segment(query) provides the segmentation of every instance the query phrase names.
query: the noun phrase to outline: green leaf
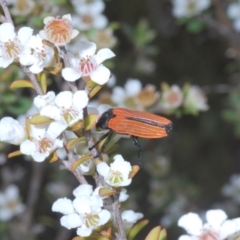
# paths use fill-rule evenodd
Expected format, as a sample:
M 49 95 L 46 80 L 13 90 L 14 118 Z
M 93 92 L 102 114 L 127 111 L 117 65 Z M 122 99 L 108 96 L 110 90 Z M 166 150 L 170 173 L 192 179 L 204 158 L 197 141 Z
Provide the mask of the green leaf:
M 133 240 L 138 233 L 149 223 L 149 220 L 145 219 L 146 220 L 143 220 L 134 225 L 134 226 L 130 231 L 128 235 L 128 240 Z
M 23 154 L 19 151 L 21 150 L 18 150 L 13 152 L 9 154 L 8 153 L 8 158 L 10 158 L 22 155 Z
M 39 74 L 38 73 L 38 77 L 41 88 L 44 94 L 47 92 L 47 78 L 45 73 L 43 72 Z
M 156 226 L 158 227 L 153 228 L 149 233 L 145 239 L 146 240 L 166 240 L 166 238 L 167 234 L 165 229 L 161 229 L 161 226 Z
M 24 97 L 20 97 L 16 102 L 10 105 L 6 106 L 6 110 L 10 113 L 15 115 L 19 115 L 24 113 L 30 108 L 32 104 L 32 100 L 28 98 Z
M 186 25 L 188 30 L 192 33 L 197 34 L 201 32 L 205 27 L 206 26 L 205 23 L 197 19 L 193 19 L 186 24 L 188 25 Z
M 95 126 L 98 118 L 99 118 L 99 115 L 97 114 L 89 114 L 84 120 L 84 127 L 85 131 L 89 130 Z
M 52 122 L 53 120 L 49 118 L 39 115 L 41 114 L 37 114 L 33 116 L 30 121 L 32 123 L 30 124 L 36 125 L 47 124 Z
M 23 88 L 34 88 L 33 84 L 28 80 L 18 80 L 14 81 L 10 86 L 10 89 Z
M 68 150 L 72 149 L 74 146 L 81 142 L 86 141 L 86 138 L 85 137 L 81 137 L 79 138 L 75 138 L 68 140 L 67 145 L 66 146 Z
M 106 197 L 111 196 L 115 194 L 116 194 L 116 190 L 110 188 L 104 187 L 100 188 L 100 189 L 98 193 L 101 197 Z
M 82 157 L 75 161 L 75 162 L 71 167 L 71 171 L 73 171 L 81 164 L 86 161 L 93 158 L 92 157 L 91 155 L 86 155 Z
M 11 104 L 15 102 L 17 100 L 16 95 L 13 91 L 7 91 L 3 93 L 1 99 L 3 103 L 7 104 Z

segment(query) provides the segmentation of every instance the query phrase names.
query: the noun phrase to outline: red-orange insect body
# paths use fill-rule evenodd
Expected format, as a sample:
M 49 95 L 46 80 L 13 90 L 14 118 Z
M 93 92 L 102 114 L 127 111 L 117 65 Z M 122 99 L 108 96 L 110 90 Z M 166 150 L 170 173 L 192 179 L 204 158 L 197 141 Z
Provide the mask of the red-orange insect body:
M 110 109 L 102 114 L 97 123 L 96 126 L 103 129 L 108 129 L 120 134 L 124 134 L 144 138 L 160 138 L 168 136 L 168 132 L 172 129 L 172 125 L 171 121 L 163 117 L 149 113 L 131 110 L 126 109 L 122 108 L 113 108 L 115 109 Z
M 103 146 L 104 147 L 109 141 L 113 132 L 119 133 L 120 134 L 131 135 L 133 138 L 134 145 L 139 148 L 138 157 L 139 161 L 139 165 L 141 165 L 141 147 L 139 142 L 137 138 L 139 137 L 144 138 L 158 138 L 167 137 L 168 133 L 172 128 L 172 122 L 169 120 L 163 117 L 149 113 L 132 110 L 130 110 L 123 108 L 114 108 L 106 111 L 102 115 L 98 120 L 96 127 L 103 129 L 108 129 L 109 131 L 100 138 L 90 149 L 90 150 L 94 147 L 99 144 L 99 142 L 106 138 L 106 140 Z

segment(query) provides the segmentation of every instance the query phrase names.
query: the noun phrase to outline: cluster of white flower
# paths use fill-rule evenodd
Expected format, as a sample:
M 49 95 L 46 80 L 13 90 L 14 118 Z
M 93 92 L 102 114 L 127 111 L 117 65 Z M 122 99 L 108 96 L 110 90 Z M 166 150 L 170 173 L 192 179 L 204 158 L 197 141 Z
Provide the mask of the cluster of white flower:
M 173 8 L 173 15 L 177 18 L 187 18 L 192 17 L 199 14 L 203 11 L 210 7 L 211 1 L 209 0 L 172 0 Z
M 188 111 L 191 112 L 205 111 L 208 110 L 207 100 L 205 95 L 201 88 L 197 86 L 189 86 L 185 91 L 183 86 L 182 91 L 178 85 L 173 85 L 170 87 L 164 87 L 167 89 L 163 89 L 162 96 L 161 94 L 160 107 L 164 110 L 173 110 L 181 106 Z
M 240 174 L 235 174 L 231 176 L 230 181 L 230 182 L 224 185 L 222 189 L 222 194 L 227 197 L 231 198 L 235 203 L 240 205 Z
M 189 235 L 183 235 L 179 237 L 179 240 L 198 240 L 202 239 L 217 240 L 223 240 L 233 236 L 234 234 L 239 233 L 240 229 L 240 218 L 236 218 L 231 220 L 227 220 L 227 215 L 223 210 L 217 209 L 219 210 L 210 210 L 206 212 L 206 217 L 207 223 L 203 223 L 201 219 L 197 214 L 193 213 L 189 213 L 181 217 L 178 222 L 178 226 L 179 226 L 185 229 Z
M 77 15 L 73 16 L 73 26 L 77 27 L 80 30 L 85 31 L 93 28 L 96 29 L 105 29 L 108 23 L 108 20 L 105 15 L 102 14 L 103 10 L 105 9 L 105 5 L 104 1 L 100 0 L 95 0 L 91 1 L 85 0 L 78 1 L 80 0 L 71 0 L 72 5 L 73 5 Z
M 238 1 L 236 2 L 234 2 L 229 5 L 227 9 L 227 14 L 229 18 L 233 21 L 233 26 L 236 31 L 240 31 L 240 2 Z
M 103 197 L 99 195 L 100 187 L 96 188 L 93 192 L 92 186 L 87 184 L 82 184 L 73 191 L 73 194 L 76 198 L 72 201 L 66 198 L 61 198 L 55 201 L 52 207 L 53 211 L 62 213 L 64 215 L 60 220 L 61 225 L 69 229 L 77 228 L 77 235 L 83 237 L 87 237 L 91 235 L 94 230 L 103 227 L 107 222 L 112 221 L 113 216 L 110 210 L 103 209 Z M 112 186 L 124 186 L 129 185 L 131 181 L 128 179 L 129 171 L 131 168 L 129 163 L 123 160 L 123 158 L 119 155 L 114 157 L 114 161 L 109 168 L 106 163 L 98 163 L 97 168 L 98 172 L 103 175 L 107 183 Z M 140 219 L 143 217 L 143 214 L 135 212 L 131 210 L 127 210 L 122 212 L 121 216 L 123 221 L 124 228 L 128 230 Z M 120 202 L 124 201 L 129 197 L 126 193 L 126 189 L 122 189 L 120 193 Z
M 0 221 L 9 221 L 11 218 L 24 212 L 25 207 L 21 202 L 19 196 L 19 190 L 17 186 L 13 185 L 9 185 L 5 190 L 4 192 L 0 192 Z

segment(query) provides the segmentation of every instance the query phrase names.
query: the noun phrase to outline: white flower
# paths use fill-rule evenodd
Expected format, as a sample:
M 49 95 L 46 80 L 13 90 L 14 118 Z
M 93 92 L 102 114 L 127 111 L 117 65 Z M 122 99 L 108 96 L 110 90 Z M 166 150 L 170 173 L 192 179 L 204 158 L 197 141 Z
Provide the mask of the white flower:
M 69 14 L 65 14 L 67 15 L 62 16 L 62 18 L 57 17 L 57 18 L 52 17 L 48 17 L 44 18 L 44 23 L 45 25 L 44 30 L 39 31 L 39 34 L 42 38 L 47 40 L 51 42 L 57 46 L 63 46 L 70 42 L 71 40 L 77 36 L 79 32 L 71 27 L 71 15 Z
M 201 89 L 200 87 L 196 86 L 191 86 L 187 93 L 187 95 L 184 101 L 184 106 L 187 108 L 201 111 L 205 111 L 208 110 L 209 106 L 207 104 L 207 99 L 205 95 Z
M 230 183 L 224 185 L 222 189 L 222 192 L 224 196 L 230 197 L 238 204 L 240 204 L 240 174 L 233 174 L 230 179 Z
M 11 117 L 5 117 L 1 119 L 0 124 L 0 141 L 10 143 L 16 145 L 18 145 L 22 143 L 26 138 L 26 132 L 23 126 L 16 120 Z
M 178 226 L 182 227 L 183 228 L 187 231 L 189 235 L 183 235 L 178 239 L 185 240 L 211 239 L 214 240 L 216 239 L 221 240 L 225 239 L 229 236 L 240 230 L 240 225 L 235 223 L 240 223 L 240 218 L 231 220 L 226 220 L 227 216 L 225 212 L 221 210 L 210 210 L 206 212 L 206 217 L 207 223 L 204 224 L 197 214 L 193 213 L 189 213 L 181 217 L 178 222 Z
M 171 109 L 178 108 L 183 102 L 183 95 L 180 88 L 176 85 L 172 85 L 170 89 L 168 91 L 164 91 L 162 95 L 161 107 L 164 109 Z
M 136 96 L 142 89 L 142 85 L 140 81 L 137 79 L 128 79 L 124 86 L 124 88 L 117 86 L 113 88 L 111 99 L 115 103 L 119 106 L 125 106 L 124 101 L 128 98 Z
M 130 229 L 139 219 L 143 218 L 143 214 L 141 213 L 135 212 L 132 210 L 126 210 L 122 212 L 121 215 L 123 221 L 123 225 L 125 229 Z
M 102 65 L 101 63 L 107 59 L 114 57 L 115 55 L 111 50 L 107 48 L 101 49 L 95 55 L 96 48 L 96 44 L 92 42 L 85 41 L 81 41 L 79 45 L 79 49 L 78 56 L 76 57 L 70 57 L 71 68 L 67 67 L 62 70 L 62 75 L 66 81 L 75 81 L 81 77 L 85 77 L 88 76 L 92 79 L 91 80 L 101 85 L 105 84 L 109 79 L 110 77 L 110 73 L 109 69 Z
M 103 28 L 105 29 L 97 30 L 93 31 L 93 32 L 90 37 L 90 39 L 91 41 L 96 43 L 96 44 L 99 49 L 102 48 L 112 48 L 116 45 L 117 41 L 117 39 L 114 35 L 113 30 L 112 28 Z
M 187 17 L 191 17 L 199 14 L 210 6 L 211 2 L 210 0 L 172 0 L 173 8 L 173 15 L 178 18 Z
M 7 3 L 13 5 L 11 9 L 11 13 L 15 16 L 25 16 L 29 14 L 33 11 L 36 4 L 35 1 L 31 0 L 20 0 L 22 1 L 16 0 L 8 0 Z
M 86 12 L 87 10 L 92 11 L 94 11 L 98 13 L 102 12 L 105 8 L 105 3 L 101 0 L 90 0 L 92 1 L 86 0 L 71 0 L 71 2 L 73 5 L 77 13 Z
M 38 35 L 34 36 L 32 36 L 27 43 L 19 59 L 20 63 L 25 66 L 30 66 L 29 69 L 31 72 L 36 74 L 42 72 L 43 68 L 49 66 L 53 58 L 54 54 L 54 50 L 50 47 L 43 43 L 43 39 Z
M 40 115 L 56 120 L 54 121 L 59 121 L 70 126 L 83 119 L 83 108 L 86 107 L 89 99 L 88 98 L 86 91 L 82 90 L 79 90 L 74 93 L 67 91 L 60 92 L 55 98 L 54 100 L 54 104 L 53 105 L 53 101 L 49 104 L 46 105 L 42 107 L 40 111 Z M 36 100 L 37 103 L 39 97 L 39 95 Z M 42 97 L 44 96 L 40 96 L 40 98 Z
M 16 215 L 23 213 L 25 206 L 20 202 L 19 195 L 19 190 L 17 186 L 13 185 L 9 185 L 4 192 L 0 192 L 0 221 L 8 221 L 13 217 Z
M 92 186 L 85 184 L 80 186 L 74 190 L 74 195 L 77 197 L 72 201 L 66 198 L 58 199 L 53 205 L 52 210 L 65 214 L 61 219 L 61 225 L 69 229 L 78 227 L 77 230 L 77 234 L 82 237 L 86 237 L 90 236 L 93 230 L 107 223 L 111 216 L 109 211 L 102 209 L 103 205 L 103 199 L 95 193 L 93 195 Z
M 63 141 L 59 139 L 58 138 L 59 135 L 65 130 L 67 126 L 63 124 L 55 122 L 52 122 L 48 127 L 44 126 L 38 126 L 30 125 L 30 139 L 28 139 L 21 143 L 20 148 L 21 153 L 26 155 L 30 155 L 35 161 L 40 162 L 44 161 L 52 152 L 58 148 L 63 147 Z
M 89 30 L 93 28 L 96 29 L 102 29 L 106 28 L 107 24 L 108 24 L 108 20 L 105 15 L 101 14 L 102 13 L 98 11 L 102 9 L 95 8 L 97 7 L 93 8 L 84 7 L 83 5 L 77 4 L 79 5 L 78 15 L 73 16 L 72 21 L 73 26 L 83 31 Z
M 53 105 L 54 103 L 55 97 L 55 93 L 52 91 L 50 91 L 44 95 L 39 95 L 34 98 L 34 104 L 38 109 L 42 109 L 44 107 L 48 105 Z
M 91 196 L 90 195 L 92 194 L 93 190 L 93 189 L 92 185 L 86 184 L 81 184 L 80 186 L 75 189 L 74 188 L 73 195 L 76 197 L 83 195 Z
M 126 201 L 129 197 L 128 193 L 127 195 L 127 190 L 124 188 L 122 188 L 122 189 L 119 196 L 119 201 L 122 202 Z
M 14 26 L 10 23 L 4 23 L 0 25 L 0 67 L 6 68 L 7 67 L 17 58 L 19 57 L 23 50 L 25 44 L 31 36 L 34 30 L 28 27 L 23 27 L 19 29 L 18 34 L 16 34 L 14 30 Z
M 121 155 L 117 155 L 113 157 L 114 161 L 114 162 L 110 164 L 110 167 L 104 162 L 99 163 L 97 166 L 97 170 L 100 175 L 103 176 L 106 182 L 107 183 L 111 186 L 119 187 L 122 186 L 126 186 L 130 184 L 132 180 L 132 179 L 129 178 L 129 175 L 132 170 L 130 163 L 124 160 Z
M 227 9 L 227 14 L 230 19 L 233 20 L 233 26 L 236 31 L 240 31 L 240 2 L 238 2 L 240 1 L 229 4 L 228 8 Z

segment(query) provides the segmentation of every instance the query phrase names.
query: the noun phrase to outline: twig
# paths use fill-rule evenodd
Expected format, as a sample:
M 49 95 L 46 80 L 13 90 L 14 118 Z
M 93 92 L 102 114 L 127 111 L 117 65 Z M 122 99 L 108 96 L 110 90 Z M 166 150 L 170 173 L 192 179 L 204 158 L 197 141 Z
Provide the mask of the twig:
M 4 0 L 0 0 L 0 3 L 4 13 L 5 17 L 7 21 L 8 22 L 13 24 L 13 21 L 8 8 L 7 2 Z
M 115 194 L 117 195 L 114 195 L 114 201 L 112 205 L 114 216 L 115 222 L 117 225 L 118 230 L 119 234 L 119 236 L 118 240 L 127 240 L 126 234 L 123 226 L 123 222 L 122 220 L 120 211 L 119 194 Z
M 32 162 L 32 173 L 29 186 L 26 204 L 27 207 L 21 219 L 21 222 L 23 226 L 24 232 L 22 235 L 22 239 L 30 239 L 31 237 L 31 228 L 33 215 L 36 204 L 39 198 L 39 193 L 41 184 L 43 179 L 45 167 L 45 163 L 40 164 L 36 162 Z
M 22 66 L 22 68 L 24 72 L 30 79 L 30 80 L 34 86 L 34 88 L 36 91 L 38 95 L 43 95 L 43 91 L 42 91 L 41 87 L 40 87 L 36 77 L 35 74 L 34 74 L 30 71 L 29 71 L 28 67 Z

